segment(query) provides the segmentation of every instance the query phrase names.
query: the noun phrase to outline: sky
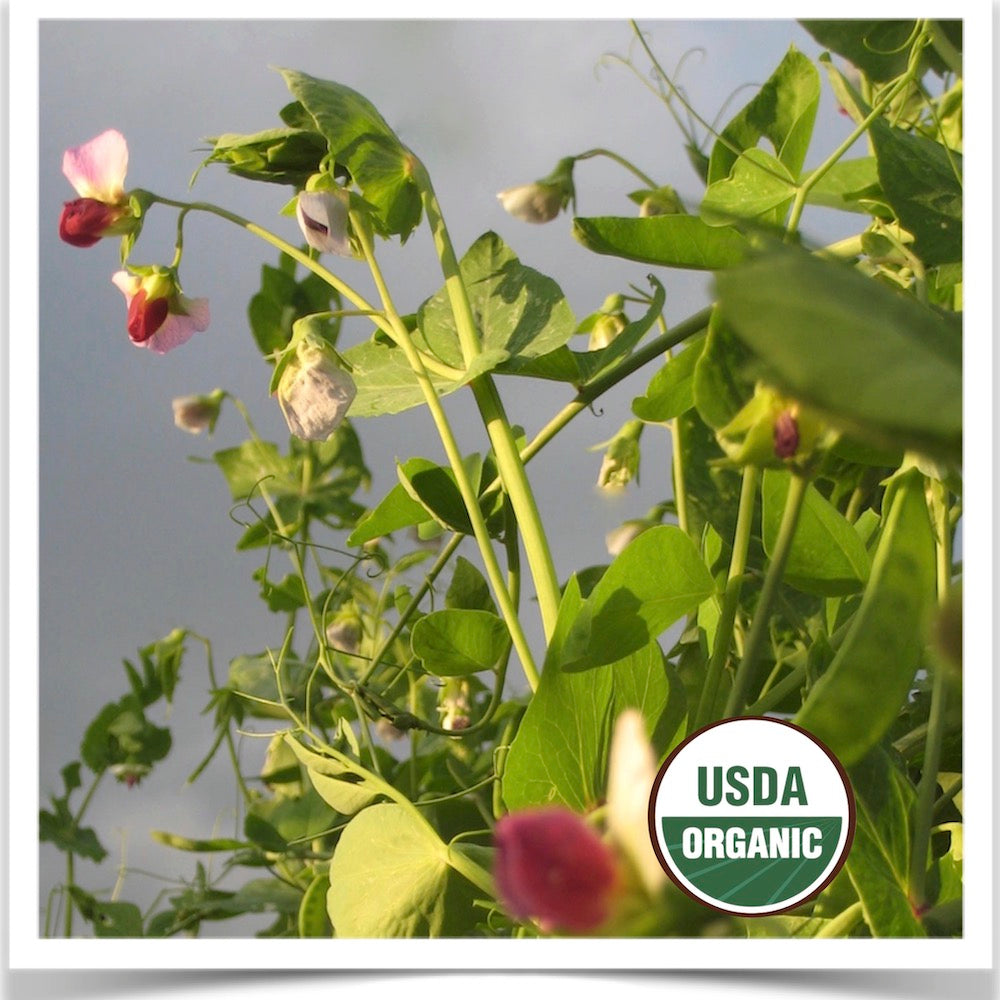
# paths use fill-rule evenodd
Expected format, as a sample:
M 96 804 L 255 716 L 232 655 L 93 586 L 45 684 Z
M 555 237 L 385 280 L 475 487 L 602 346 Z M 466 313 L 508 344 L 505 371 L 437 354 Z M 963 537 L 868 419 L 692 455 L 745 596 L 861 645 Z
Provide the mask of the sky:
M 546 175 L 560 157 L 599 146 L 615 150 L 696 205 L 698 185 L 675 123 L 639 77 L 607 54 L 634 55 L 640 76 L 648 70 L 626 21 L 322 21 L 50 21 L 40 24 L 39 264 L 40 268 L 40 792 L 58 792 L 60 767 L 77 756 L 82 729 L 103 705 L 126 692 L 121 660 L 180 625 L 211 638 L 220 676 L 233 656 L 280 645 L 282 621 L 266 613 L 251 577 L 260 553 L 237 554 L 228 490 L 214 466 L 197 461 L 246 437 L 233 409 L 225 411 L 213 439 L 193 438 L 172 426 L 171 399 L 220 386 L 243 398 L 264 438 L 284 442 L 288 435 L 246 321 L 246 305 L 274 251 L 236 228 L 204 216 L 188 221 L 181 275 L 187 295 L 210 298 L 212 324 L 183 347 L 162 357 L 129 344 L 122 296 L 109 279 L 118 266 L 117 240 L 83 250 L 60 243 L 56 226 L 62 203 L 75 196 L 61 172 L 62 151 L 113 127 L 125 134 L 130 152 L 127 184 L 184 199 L 206 136 L 271 128 L 289 97 L 275 65 L 347 84 L 368 97 L 428 167 L 459 253 L 489 228 L 499 233 L 523 261 L 557 280 L 578 319 L 597 309 L 608 294 L 644 282 L 649 267 L 591 254 L 572 239 L 568 215 L 546 226 L 529 226 L 503 214 L 496 192 Z M 90 890 L 110 890 L 120 864 L 169 877 L 192 871 L 193 859 L 150 842 L 149 829 L 163 828 L 194 837 L 230 831 L 237 792 L 222 758 L 192 787 L 184 779 L 209 746 L 208 679 L 198 648 L 191 646 L 172 713 L 174 752 L 137 790 L 106 780 L 89 811 L 111 856 L 103 866 L 78 861 L 78 880 Z M 634 374 L 573 423 L 529 468 L 543 520 L 549 526 L 558 576 L 607 559 L 604 534 L 670 494 L 669 437 L 657 427 L 645 436 L 640 482 L 614 501 L 594 489 L 602 455 L 587 449 L 613 436 L 653 372 Z M 679 78 L 695 107 L 711 121 L 737 87 L 764 82 L 791 43 L 813 57 L 820 51 L 800 25 L 785 21 L 642 22 L 662 65 L 672 70 L 691 49 Z M 376 503 L 395 483 L 394 463 L 416 455 L 443 460 L 430 417 L 424 409 L 356 422 L 374 480 L 365 502 Z M 199 175 L 192 195 L 249 217 L 298 243 L 295 221 L 278 215 L 290 189 L 244 181 L 212 166 Z M 402 311 L 411 311 L 441 286 L 440 271 L 425 227 L 406 243 L 380 248 L 386 278 Z M 633 214 L 634 178 L 610 161 L 595 158 L 576 167 L 579 215 Z M 564 386 L 508 380 L 499 386 L 510 415 L 533 435 L 572 395 Z M 667 322 L 681 320 L 710 301 L 710 278 L 664 271 Z M 146 225 L 132 262 L 169 263 L 173 248 L 174 213 L 158 209 Z M 850 131 L 824 83 L 810 167 Z M 445 402 L 464 449 L 485 448 L 474 408 L 461 392 Z M 807 236 L 830 241 L 849 234 L 857 220 L 818 214 L 805 222 Z M 128 875 L 121 896 L 146 906 L 165 884 L 138 872 Z M 41 905 L 63 874 L 60 854 L 41 848 Z M 363 262 L 336 261 L 337 272 L 374 298 Z M 344 329 L 346 344 L 369 336 L 363 324 Z M 223 925 L 222 934 L 251 933 L 252 923 Z M 741 89 L 728 108 L 734 113 L 754 92 Z M 528 635 L 537 647 L 542 633 L 533 622 Z

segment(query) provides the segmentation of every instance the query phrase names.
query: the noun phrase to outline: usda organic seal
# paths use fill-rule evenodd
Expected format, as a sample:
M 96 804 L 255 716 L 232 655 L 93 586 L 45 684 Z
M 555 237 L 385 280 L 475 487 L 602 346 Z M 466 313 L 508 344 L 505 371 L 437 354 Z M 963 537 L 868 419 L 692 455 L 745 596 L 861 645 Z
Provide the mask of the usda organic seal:
M 745 916 L 775 914 L 798 906 L 830 883 L 846 859 L 854 835 L 855 809 L 853 794 L 842 765 L 820 742 L 802 728 L 774 718 L 749 717 L 721 721 L 692 734 L 669 755 L 654 781 L 649 804 L 650 837 L 661 864 L 680 889 L 717 910 Z

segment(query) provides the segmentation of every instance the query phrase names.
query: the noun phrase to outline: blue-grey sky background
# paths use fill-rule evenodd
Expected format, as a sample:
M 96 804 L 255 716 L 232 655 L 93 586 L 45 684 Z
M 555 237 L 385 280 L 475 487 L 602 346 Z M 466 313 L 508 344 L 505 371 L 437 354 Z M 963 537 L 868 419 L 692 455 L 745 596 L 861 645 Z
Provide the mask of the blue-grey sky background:
M 500 189 L 544 176 L 560 157 L 598 146 L 614 149 L 696 206 L 699 184 L 683 149 L 684 139 L 661 103 L 621 64 L 598 65 L 604 53 L 632 54 L 641 73 L 649 67 L 625 21 L 42 21 L 40 32 L 40 788 L 43 799 L 60 788 L 59 768 L 76 757 L 83 728 L 102 706 L 126 692 L 121 660 L 180 625 L 211 638 L 220 677 L 233 656 L 281 645 L 283 620 L 267 613 L 251 575 L 262 555 L 236 553 L 228 490 L 215 467 L 188 461 L 244 440 L 244 426 L 229 407 L 211 440 L 182 434 L 172 424 L 171 399 L 221 386 L 244 399 L 263 437 L 284 443 L 288 435 L 246 321 L 246 306 L 275 250 L 229 224 L 203 215 L 188 219 L 181 276 L 187 294 L 211 299 L 211 327 L 165 357 L 132 347 L 125 331 L 124 300 L 109 278 L 119 266 L 116 239 L 82 250 L 61 243 L 56 232 L 60 207 L 75 194 L 61 173 L 62 152 L 113 126 L 125 134 L 131 154 L 126 185 L 185 199 L 202 136 L 272 127 L 289 96 L 273 66 L 286 66 L 349 85 L 368 97 L 429 168 L 459 253 L 489 228 L 501 234 L 525 263 L 555 277 L 579 319 L 598 308 L 607 294 L 644 281 L 650 267 L 591 254 L 572 239 L 568 215 L 546 226 L 529 226 L 505 215 L 494 196 Z M 106 779 L 88 813 L 111 856 L 104 865 L 77 861 L 77 879 L 90 890 L 110 890 L 120 863 L 169 878 L 192 873 L 194 858 L 152 843 L 149 829 L 163 828 L 194 837 L 231 832 L 237 793 L 223 754 L 193 787 L 184 779 L 209 746 L 208 679 L 200 649 L 191 646 L 170 718 L 175 743 L 170 758 L 135 790 Z M 667 433 L 652 427 L 643 440 L 641 485 L 612 500 L 594 490 L 601 455 L 586 450 L 617 431 L 652 370 L 629 378 L 601 400 L 597 414 L 583 414 L 529 467 L 541 513 L 550 531 L 559 576 L 605 559 L 604 534 L 623 520 L 640 515 L 671 491 Z M 680 80 L 697 111 L 711 121 L 736 87 L 764 82 L 791 43 L 813 57 L 821 51 L 801 27 L 790 21 L 648 21 L 641 24 L 661 62 L 670 72 L 690 49 Z M 395 482 L 395 459 L 443 456 L 429 416 L 424 409 L 356 423 L 374 479 L 367 502 L 376 503 Z M 247 182 L 212 166 L 199 175 L 193 194 L 251 218 L 298 243 L 295 221 L 278 215 L 291 189 Z M 402 249 L 396 242 L 381 249 L 386 276 L 402 311 L 412 311 L 442 283 L 425 226 Z M 617 165 L 598 158 L 577 165 L 579 215 L 634 214 L 625 194 L 640 185 Z M 572 394 L 560 385 L 506 379 L 500 386 L 510 416 L 533 434 Z M 710 301 L 710 277 L 658 270 L 667 290 L 666 321 L 675 323 Z M 133 263 L 170 263 L 175 213 L 156 208 L 132 256 Z M 850 131 L 824 82 L 810 166 L 834 148 Z M 484 449 L 485 435 L 465 393 L 445 401 L 465 449 Z M 833 240 L 855 231 L 858 218 L 817 212 L 804 220 L 807 237 Z M 127 876 L 120 897 L 147 905 L 166 884 L 137 871 Z M 62 854 L 42 846 L 40 904 L 63 876 Z M 364 263 L 336 260 L 337 272 L 374 299 Z M 248 934 L 263 921 L 220 924 L 215 934 Z M 345 326 L 345 345 L 369 336 L 369 326 Z M 728 115 L 751 98 L 749 88 L 735 96 Z M 247 749 L 253 761 L 264 740 Z

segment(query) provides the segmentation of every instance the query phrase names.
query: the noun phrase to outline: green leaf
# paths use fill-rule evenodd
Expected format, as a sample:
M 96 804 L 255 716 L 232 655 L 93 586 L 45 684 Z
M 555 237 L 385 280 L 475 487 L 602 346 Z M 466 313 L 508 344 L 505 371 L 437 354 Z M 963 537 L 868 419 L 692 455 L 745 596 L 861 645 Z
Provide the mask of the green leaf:
M 39 810 L 39 841 L 53 844 L 58 850 L 87 858 L 99 863 L 107 856 L 107 852 L 101 844 L 94 829 L 89 827 L 78 827 L 67 806 L 65 799 L 53 800 L 55 811 Z
M 208 139 L 214 148 L 202 164 L 221 163 L 233 174 L 248 179 L 303 187 L 311 175 L 317 172 L 321 161 L 327 153 L 327 143 L 323 136 L 317 133 L 309 122 L 309 127 L 274 128 L 248 135 L 226 134 Z
M 856 800 L 856 825 L 853 843 L 846 862 L 846 868 L 863 907 L 865 919 L 874 937 L 925 937 L 924 928 L 913 912 L 909 897 L 908 879 L 911 841 L 911 817 L 916 795 L 909 780 L 893 765 L 883 751 L 876 751 L 851 770 L 850 777 Z
M 423 504 L 413 498 L 402 484 L 396 484 L 376 507 L 365 514 L 347 540 L 348 546 L 358 546 L 401 529 L 423 523 L 429 519 L 428 511 Z M 404 471 L 410 463 L 403 463 Z
M 436 676 L 461 676 L 494 668 L 509 647 L 510 637 L 504 621 L 490 611 L 445 609 L 432 612 L 423 617 L 412 627 L 411 640 L 412 652 L 421 660 L 425 670 Z
M 240 696 L 240 702 L 246 712 L 254 716 L 287 720 L 288 716 L 286 709 L 281 705 L 274 663 L 271 656 L 266 653 L 241 655 L 231 660 L 228 678 L 228 688 Z M 304 711 L 306 686 L 312 669 L 299 660 L 286 656 L 281 664 L 282 691 L 286 701 L 297 712 Z
M 751 148 L 744 151 L 736 161 L 730 174 L 715 181 L 708 188 L 699 209 L 700 217 L 710 225 L 726 225 L 736 219 L 754 219 L 777 224 L 793 200 L 796 192 L 795 179 L 782 162 L 764 150 Z
M 741 153 L 756 146 L 762 137 L 770 140 L 779 159 L 793 178 L 799 178 L 811 137 L 820 96 L 819 75 L 811 61 L 792 46 L 774 72 L 750 102 L 730 121 L 714 144 L 710 158 L 708 177 L 709 186 L 729 176 Z
M 963 213 L 962 158 L 960 153 L 948 151 L 938 142 L 891 126 L 883 120 L 875 120 L 870 131 L 877 158 L 879 180 L 886 199 L 903 227 L 915 236 L 914 251 L 927 267 L 963 261 Z
M 143 937 L 143 929 L 141 912 L 135 904 L 124 902 L 106 902 L 97 899 L 77 886 L 71 884 L 69 891 L 73 902 L 83 917 L 93 926 L 95 937 L 102 938 Z
M 167 756 L 171 745 L 171 735 L 168 729 L 155 726 L 146 719 L 141 702 L 131 693 L 115 703 L 106 704 L 85 731 L 81 745 L 81 756 L 89 768 L 96 773 L 118 764 L 133 764 L 148 767 Z
M 870 156 L 847 160 L 840 160 L 833 164 L 809 191 L 806 199 L 808 203 L 846 211 L 869 214 L 869 202 L 865 199 L 883 198 L 879 186 L 876 158 Z M 808 180 L 808 173 L 803 180 Z
M 914 20 L 821 20 L 809 19 L 799 21 L 818 43 L 843 56 L 874 81 L 883 82 L 896 78 L 906 70 L 909 56 L 909 47 L 903 47 L 914 29 Z
M 848 767 L 861 760 L 888 731 L 908 695 L 922 656 L 924 628 L 935 598 L 935 544 L 924 495 L 924 477 L 914 468 L 894 479 L 893 491 L 872 564 L 869 582 L 851 625 L 830 666 L 810 690 L 803 706 L 792 721 L 813 733 Z
M 488 583 L 479 570 L 468 560 L 458 555 L 452 580 L 445 597 L 445 608 L 487 611 L 496 614 L 497 610 Z
M 558 801 L 579 813 L 593 808 L 605 798 L 610 739 L 615 720 L 627 707 L 641 710 L 653 745 L 664 753 L 683 737 L 686 706 L 683 686 L 653 641 L 623 659 L 583 672 L 567 672 L 560 664 L 561 649 L 584 605 L 575 574 L 566 585 L 539 685 L 529 704 L 507 757 L 502 780 L 503 800 L 510 811 Z
M 447 847 L 413 811 L 393 802 L 371 806 L 355 817 L 342 833 L 330 864 L 327 909 L 337 938 L 429 938 L 467 935 L 475 919 L 472 907 L 472 887 L 449 867 Z
M 739 337 L 755 352 L 774 387 L 819 410 L 831 423 L 876 446 L 913 448 L 960 461 L 962 418 L 961 330 L 912 297 L 866 277 L 851 267 L 787 248 L 772 251 L 739 268 L 716 275 L 721 313 Z
M 335 811 L 343 815 L 352 815 L 369 805 L 385 793 L 365 775 L 364 769 L 359 765 L 353 769 L 337 759 L 320 755 L 308 750 L 290 736 L 285 736 L 286 742 L 306 769 L 317 794 Z
M 277 446 L 272 443 L 252 439 L 244 442 L 239 446 L 214 452 L 213 458 L 226 480 L 234 500 L 242 500 L 255 493 L 259 483 L 263 483 L 270 494 L 274 494 L 276 487 L 288 486 L 290 478 L 290 463 L 281 455 Z
M 460 261 L 460 271 L 467 289 L 484 353 L 497 359 L 494 365 L 512 358 L 536 358 L 554 351 L 568 342 L 576 329 L 576 322 L 561 290 L 554 280 L 523 264 L 496 233 L 488 232 L 478 238 Z M 417 325 L 429 347 L 444 363 L 463 369 L 464 363 L 450 298 L 444 288 L 420 306 Z
M 860 536 L 846 519 L 813 485 L 808 485 L 784 573 L 785 580 L 791 585 L 808 593 L 831 596 L 857 592 L 862 589 L 869 577 L 870 559 Z M 765 469 L 762 487 L 762 525 L 764 549 L 769 557 L 773 556 L 791 479 L 791 472 Z
M 260 584 L 260 597 L 266 604 L 269 610 L 273 612 L 284 612 L 293 611 L 307 604 L 307 596 L 300 577 L 296 575 L 288 574 L 280 581 L 276 583 L 267 579 L 266 567 L 261 566 L 252 575 Z
M 684 413 L 694 405 L 693 383 L 695 366 L 702 353 L 704 337 L 695 338 L 678 354 L 668 360 L 652 378 L 643 396 L 634 398 L 631 407 L 634 414 L 643 421 L 651 423 L 664 423 Z
M 341 818 L 322 798 L 313 788 L 307 788 L 302 795 L 294 798 L 260 799 L 253 803 L 244 825 L 246 837 L 268 850 L 287 852 L 292 842 L 300 843 L 328 834 Z
M 322 872 L 315 877 L 303 895 L 297 917 L 298 937 L 303 938 L 331 938 L 333 931 L 327 912 L 326 899 L 330 886 L 328 872 Z
M 643 648 L 683 615 L 694 611 L 715 589 L 714 581 L 702 561 L 695 545 L 685 533 L 675 526 L 661 525 L 642 532 L 616 557 L 581 607 L 560 651 L 560 666 L 566 670 L 584 670 L 616 661 Z
M 711 226 L 695 215 L 670 215 L 644 218 L 616 217 L 574 218 L 573 223 L 573 236 L 586 247 L 594 252 L 661 266 L 705 270 L 717 270 L 735 265 L 744 259 L 749 247 L 746 238 L 733 227 Z
M 331 156 L 346 167 L 359 187 L 365 200 L 377 209 L 377 220 L 386 235 L 399 235 L 404 242 L 421 219 L 420 192 L 413 177 L 414 159 L 373 105 L 359 93 L 343 85 L 319 79 L 294 70 L 280 69 L 286 85 L 315 122 L 316 129 L 326 138 Z
M 415 458 L 397 466 L 397 475 L 403 487 L 412 499 L 424 508 L 424 521 L 429 515 L 445 528 L 471 535 L 473 531 L 466 507 L 452 470 L 444 468 L 426 459 Z M 473 490 L 478 490 L 482 469 L 482 458 L 473 453 L 462 460 Z
M 693 399 L 702 420 L 710 427 L 717 429 L 725 427 L 742 408 L 754 393 L 754 379 L 747 373 L 751 356 L 745 345 L 723 322 L 719 310 L 713 308 L 703 349 L 695 360 L 692 384 Z
M 688 504 L 688 527 L 692 537 L 700 537 L 706 524 L 710 524 L 721 537 L 730 539 L 734 536 L 741 485 L 741 473 L 737 470 L 711 464 L 724 457 L 715 435 L 700 416 L 696 408 L 686 412 L 678 418 L 678 433 L 684 466 L 686 495 Z

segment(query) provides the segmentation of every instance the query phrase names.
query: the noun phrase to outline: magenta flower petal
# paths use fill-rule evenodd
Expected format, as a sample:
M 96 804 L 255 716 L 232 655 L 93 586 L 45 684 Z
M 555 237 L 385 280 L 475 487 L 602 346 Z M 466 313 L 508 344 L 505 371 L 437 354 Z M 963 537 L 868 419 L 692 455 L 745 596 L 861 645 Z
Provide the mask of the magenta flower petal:
M 63 172 L 80 197 L 112 204 L 121 202 L 124 197 L 124 185 L 128 161 L 128 151 L 126 141 L 120 132 L 112 129 L 79 146 L 65 151 L 63 161 Z
M 146 347 L 155 353 L 164 354 L 188 341 L 195 332 L 206 329 L 195 321 L 194 317 L 179 313 L 168 313 L 162 325 L 144 342 L 136 346 Z
M 494 835 L 497 850 L 494 866 L 494 873 L 501 900 L 509 912 L 518 919 L 536 918 L 545 929 L 584 932 L 596 930 L 609 919 L 618 876 L 616 861 L 611 851 L 580 816 L 562 807 L 547 807 L 508 814 L 497 823 Z
M 172 279 L 163 275 L 155 275 L 144 279 L 121 270 L 113 275 L 112 280 L 125 297 L 128 310 L 127 325 L 130 338 L 136 346 L 148 348 L 155 353 L 163 354 L 188 341 L 195 333 L 207 329 L 210 319 L 208 299 L 189 299 L 181 294 Z

